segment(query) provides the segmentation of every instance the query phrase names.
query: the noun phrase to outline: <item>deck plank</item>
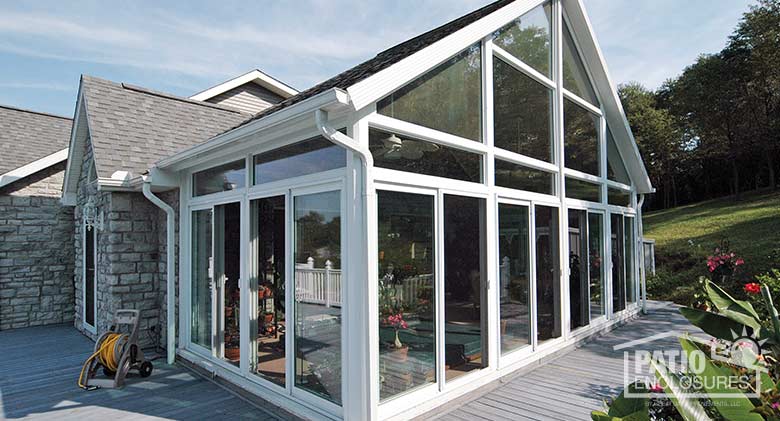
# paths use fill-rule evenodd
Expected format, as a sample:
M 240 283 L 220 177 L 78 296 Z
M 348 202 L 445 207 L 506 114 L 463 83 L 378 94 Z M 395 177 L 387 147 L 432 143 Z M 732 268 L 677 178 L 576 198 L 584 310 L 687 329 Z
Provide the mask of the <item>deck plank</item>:
M 648 314 L 632 321 L 571 351 L 563 352 L 552 360 L 518 376 L 509 376 L 482 388 L 483 392 L 472 393 L 467 400 L 435 410 L 417 418 L 423 420 L 437 419 L 444 420 L 486 418 L 492 421 L 505 419 L 522 420 L 528 419 L 589 420 L 591 411 L 601 409 L 603 398 L 616 396 L 623 387 L 623 350 L 614 351 L 613 346 L 639 339 L 644 339 L 656 334 L 678 331 L 687 331 L 700 335 L 700 331 L 688 323 L 679 313 L 676 306 L 668 303 L 649 302 Z M 664 338 L 652 343 L 653 349 L 680 349 L 676 338 Z
M 104 389 L 87 392 L 78 388 L 76 384 L 81 365 L 93 348 L 93 343 L 70 326 L 58 325 L 0 332 L 0 419 L 13 420 L 19 419 L 32 420 L 46 419 L 71 420 L 129 420 L 242 419 L 285 420 L 291 418 L 290 414 L 282 414 L 275 408 L 263 408 L 240 397 L 217 384 L 203 378 L 179 365 L 166 365 L 163 359 L 155 361 L 153 375 L 145 379 L 135 376 L 129 377 L 125 387 L 119 390 Z

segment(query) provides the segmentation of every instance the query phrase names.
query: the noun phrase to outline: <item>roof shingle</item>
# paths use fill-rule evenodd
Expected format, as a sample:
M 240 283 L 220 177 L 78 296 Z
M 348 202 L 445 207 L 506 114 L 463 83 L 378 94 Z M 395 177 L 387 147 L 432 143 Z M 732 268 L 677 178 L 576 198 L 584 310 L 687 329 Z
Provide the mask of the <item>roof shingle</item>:
M 31 111 L 0 105 L 0 175 L 4 174 L 64 149 L 68 147 L 72 123 L 69 118 Z
M 251 118 L 251 114 L 245 113 L 226 107 L 174 96 L 125 84 L 121 84 L 90 76 L 82 76 L 82 89 L 85 100 L 91 138 L 98 176 L 107 178 L 117 171 L 128 171 L 135 177 L 147 171 L 156 161 L 203 142 L 218 134 Z

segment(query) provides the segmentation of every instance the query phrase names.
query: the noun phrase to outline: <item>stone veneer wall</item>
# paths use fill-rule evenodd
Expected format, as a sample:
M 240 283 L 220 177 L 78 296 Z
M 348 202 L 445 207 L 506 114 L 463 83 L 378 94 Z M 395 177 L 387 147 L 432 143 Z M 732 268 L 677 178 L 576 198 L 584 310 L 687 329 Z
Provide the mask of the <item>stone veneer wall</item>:
M 60 204 L 60 198 L 65 166 L 63 162 L 0 189 L 0 330 L 69 322 L 73 320 L 74 313 L 73 258 L 73 209 Z
M 98 191 L 95 182 L 89 180 L 93 163 L 90 146 L 88 141 L 79 183 L 76 210 L 74 214 L 75 226 L 75 291 L 76 313 L 74 325 L 91 339 L 97 337 L 85 328 L 82 320 L 83 272 L 82 265 L 83 241 L 81 211 L 90 196 L 95 196 L 99 214 L 103 214 L 105 229 L 98 231 L 96 247 L 97 298 L 96 327 L 98 336 L 110 328 L 115 311 L 119 309 L 137 309 L 141 311 L 140 340 L 143 347 L 158 344 L 165 347 L 166 313 L 166 214 L 138 192 L 114 192 Z M 178 191 L 159 194 L 161 198 L 173 206 L 178 215 Z

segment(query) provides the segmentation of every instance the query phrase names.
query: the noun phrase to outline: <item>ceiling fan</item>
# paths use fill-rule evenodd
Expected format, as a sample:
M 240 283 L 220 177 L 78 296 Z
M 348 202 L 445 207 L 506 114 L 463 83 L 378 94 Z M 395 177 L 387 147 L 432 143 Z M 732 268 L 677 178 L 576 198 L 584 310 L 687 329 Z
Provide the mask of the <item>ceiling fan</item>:
M 385 159 L 392 160 L 403 159 L 416 160 L 422 158 L 425 152 L 433 152 L 437 151 L 441 148 L 436 144 L 429 142 L 410 139 L 402 139 L 392 133 L 391 135 L 381 140 L 383 146 L 374 152 L 374 156 L 379 157 L 383 155 Z

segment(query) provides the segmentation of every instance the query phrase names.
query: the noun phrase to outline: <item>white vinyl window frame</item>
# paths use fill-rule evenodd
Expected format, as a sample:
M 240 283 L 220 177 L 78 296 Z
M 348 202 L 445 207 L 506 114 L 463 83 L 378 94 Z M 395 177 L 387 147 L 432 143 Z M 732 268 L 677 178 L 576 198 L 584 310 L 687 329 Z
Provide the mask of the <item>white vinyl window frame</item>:
M 94 227 L 90 227 L 84 222 L 82 222 L 82 315 L 82 325 L 85 330 L 93 334 L 97 334 L 98 316 L 98 272 L 98 230 Z M 87 249 L 86 245 L 88 240 L 90 236 L 92 243 L 93 281 L 93 324 L 89 324 L 86 319 L 87 307 L 87 269 L 86 265 L 87 261 Z

